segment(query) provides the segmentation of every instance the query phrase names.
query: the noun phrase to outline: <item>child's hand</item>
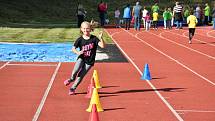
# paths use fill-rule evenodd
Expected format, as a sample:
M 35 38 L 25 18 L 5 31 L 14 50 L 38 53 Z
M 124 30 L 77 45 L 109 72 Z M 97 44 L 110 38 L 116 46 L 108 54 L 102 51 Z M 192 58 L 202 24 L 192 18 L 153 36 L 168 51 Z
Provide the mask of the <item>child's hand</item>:
M 82 50 L 78 52 L 78 56 L 79 55 L 83 54 L 83 48 Z

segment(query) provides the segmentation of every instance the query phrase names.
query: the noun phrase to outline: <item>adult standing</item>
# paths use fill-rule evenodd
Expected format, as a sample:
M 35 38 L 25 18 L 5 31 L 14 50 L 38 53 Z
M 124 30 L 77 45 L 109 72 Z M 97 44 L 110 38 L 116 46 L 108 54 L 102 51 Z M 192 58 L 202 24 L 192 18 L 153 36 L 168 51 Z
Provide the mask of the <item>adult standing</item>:
M 183 19 L 183 12 L 182 14 L 183 7 L 178 3 L 180 2 L 176 2 L 176 4 L 173 9 L 173 13 L 174 19 L 176 23 L 176 29 L 182 29 Z
M 83 22 L 85 17 L 86 17 L 86 13 L 87 13 L 84 8 L 82 4 L 79 3 L 77 9 L 77 13 L 78 23 L 78 27 L 80 27 L 82 22 Z
M 210 17 L 210 5 L 209 7 L 208 3 L 205 4 L 204 12 L 205 20 L 204 18 L 204 23 L 205 25 L 209 25 Z
M 142 6 L 138 3 L 140 2 L 136 2 L 136 4 L 137 5 L 133 6 L 132 14 L 134 18 L 134 26 L 135 30 L 140 30 L 140 27 L 141 15 Z
M 107 3 L 106 3 L 102 1 L 101 1 L 98 6 L 98 9 L 100 21 L 101 26 L 104 26 L 105 22 L 105 15 L 107 12 Z
M 202 21 L 201 20 L 201 8 L 199 4 L 198 4 L 195 10 L 195 15 L 198 21 L 198 24 L 196 25 L 201 25 Z
M 215 2 L 214 5 L 212 12 L 213 24 L 213 28 L 215 31 Z
M 125 29 L 128 30 L 130 29 L 131 18 L 132 16 L 131 15 L 131 11 L 130 4 L 127 4 L 127 5 L 124 9 L 123 17 L 125 21 Z

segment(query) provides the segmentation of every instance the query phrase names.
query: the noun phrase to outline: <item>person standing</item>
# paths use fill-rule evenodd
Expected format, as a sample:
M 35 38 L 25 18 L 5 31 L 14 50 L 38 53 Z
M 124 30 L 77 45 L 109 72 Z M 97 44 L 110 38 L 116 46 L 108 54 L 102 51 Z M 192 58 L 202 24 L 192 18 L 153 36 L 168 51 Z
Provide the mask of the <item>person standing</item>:
M 105 16 L 107 12 L 107 4 L 104 2 L 102 0 L 98 6 L 98 9 L 100 21 L 101 26 L 104 26 L 105 22 Z
M 152 7 L 151 9 L 152 13 L 157 12 L 159 12 L 159 7 L 157 1 Z
M 145 5 L 142 11 L 142 15 L 143 25 L 145 29 L 146 27 L 146 19 L 145 19 L 147 12 L 148 14 L 148 9 L 147 11 L 146 7 Z
M 204 18 L 204 23 L 205 25 L 209 25 L 210 17 L 210 5 L 209 7 L 208 3 L 205 4 L 204 12 L 205 20 Z
M 159 15 L 157 11 L 153 12 L 153 29 L 157 30 L 158 28 L 157 23 L 158 25 L 158 19 Z
M 195 33 L 195 31 L 196 25 L 198 22 L 197 18 L 192 14 L 195 12 L 191 11 L 189 16 L 187 18 L 187 22 L 189 30 L 189 44 L 193 43 L 192 42 L 192 39 Z
M 182 14 L 183 7 L 178 3 L 180 2 L 176 2 L 176 6 L 174 6 L 173 11 L 174 21 L 175 19 L 176 25 L 176 29 L 182 29 L 183 19 L 183 12 Z
M 129 30 L 130 29 L 130 25 L 132 16 L 131 15 L 131 11 L 130 4 L 126 4 L 128 5 L 124 8 L 123 18 L 125 21 L 125 30 Z
M 115 21 L 115 27 L 118 28 L 120 27 L 120 10 L 117 8 L 116 8 L 114 13 Z
M 85 21 L 83 22 L 82 23 L 80 29 L 82 35 L 76 40 L 72 49 L 73 52 L 78 55 L 78 57 L 74 67 L 70 78 L 64 81 L 64 85 L 66 86 L 70 85 L 71 82 L 74 82 L 69 91 L 69 95 L 75 95 L 75 91 L 79 84 L 80 84 L 84 77 L 87 73 L 93 66 L 95 62 L 96 52 L 98 46 L 102 48 L 106 47 L 105 46 L 105 43 L 102 37 L 103 36 L 103 32 L 100 32 L 98 37 L 95 36 L 90 34 L 91 30 L 92 32 L 92 26 L 89 22 Z
M 77 9 L 77 13 L 78 23 L 78 27 L 80 27 L 82 22 L 83 22 L 85 17 L 86 17 L 86 13 L 87 13 L 84 8 L 82 4 L 79 3 Z
M 150 14 L 148 11 L 145 17 L 146 22 L 146 26 L 145 30 L 148 31 L 150 30 L 151 23 L 151 19 Z
M 201 8 L 199 4 L 198 4 L 195 10 L 195 15 L 198 21 L 198 24 L 196 25 L 201 25 L 202 24 L 201 15 Z
M 134 29 L 136 30 L 140 30 L 140 26 L 141 16 L 142 6 L 138 3 L 140 2 L 136 2 L 136 4 L 137 5 L 133 6 L 132 14 L 134 18 Z
M 215 31 L 215 2 L 214 5 L 212 12 L 213 24 L 213 28 Z

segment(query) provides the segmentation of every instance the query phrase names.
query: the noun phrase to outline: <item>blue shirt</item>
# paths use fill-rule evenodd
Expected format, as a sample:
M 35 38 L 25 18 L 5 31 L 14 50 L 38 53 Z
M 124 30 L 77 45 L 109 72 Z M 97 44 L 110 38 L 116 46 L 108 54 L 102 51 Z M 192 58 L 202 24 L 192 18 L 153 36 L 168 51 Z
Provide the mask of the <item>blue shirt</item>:
M 131 18 L 131 11 L 130 7 L 126 7 L 124 10 L 123 18 Z

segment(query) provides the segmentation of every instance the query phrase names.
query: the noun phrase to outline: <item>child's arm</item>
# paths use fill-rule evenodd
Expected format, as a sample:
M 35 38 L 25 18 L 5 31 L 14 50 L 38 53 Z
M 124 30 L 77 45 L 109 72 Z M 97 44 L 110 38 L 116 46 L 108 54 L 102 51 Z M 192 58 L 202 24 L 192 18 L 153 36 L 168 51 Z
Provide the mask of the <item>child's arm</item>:
M 101 48 L 104 48 L 105 47 L 105 43 L 103 39 L 103 32 L 102 30 L 99 34 L 99 38 L 100 40 L 98 44 Z
M 79 51 L 73 46 L 72 48 L 72 52 L 78 55 L 79 55 L 83 54 L 83 50 Z

